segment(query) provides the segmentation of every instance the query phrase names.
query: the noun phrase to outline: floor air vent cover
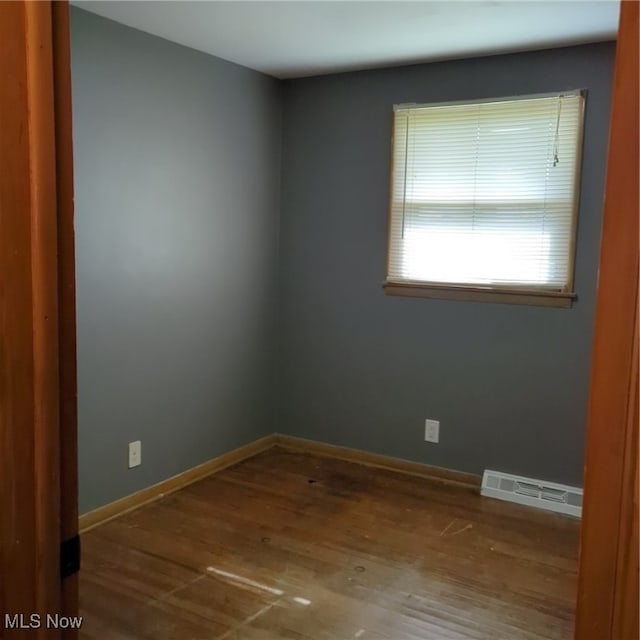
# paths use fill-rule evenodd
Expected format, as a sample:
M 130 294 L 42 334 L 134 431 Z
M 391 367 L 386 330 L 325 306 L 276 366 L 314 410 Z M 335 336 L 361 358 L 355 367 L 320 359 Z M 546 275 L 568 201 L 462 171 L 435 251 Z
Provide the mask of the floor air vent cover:
M 481 495 L 500 499 L 571 515 L 581 518 L 582 502 L 582 489 L 549 482 L 532 479 L 489 470 L 484 470 L 482 482 Z

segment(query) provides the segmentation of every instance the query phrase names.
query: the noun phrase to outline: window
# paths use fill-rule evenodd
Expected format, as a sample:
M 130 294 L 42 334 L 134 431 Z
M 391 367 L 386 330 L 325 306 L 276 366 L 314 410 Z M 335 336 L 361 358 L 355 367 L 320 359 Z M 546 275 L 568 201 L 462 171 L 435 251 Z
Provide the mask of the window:
M 560 94 L 503 99 L 471 103 L 395 106 L 388 264 L 385 291 L 391 294 L 475 299 L 569 307 L 572 297 L 574 251 L 584 97 L 578 91 Z

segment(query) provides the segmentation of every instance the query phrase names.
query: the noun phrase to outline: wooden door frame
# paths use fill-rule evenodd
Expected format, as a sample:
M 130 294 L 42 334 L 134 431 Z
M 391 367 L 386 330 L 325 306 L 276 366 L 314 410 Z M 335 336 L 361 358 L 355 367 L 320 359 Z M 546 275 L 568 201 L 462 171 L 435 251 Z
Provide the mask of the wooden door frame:
M 0 324 L 2 332 L 0 350 L 0 504 L 2 516 L 0 531 L 2 567 L 0 574 L 0 613 L 44 615 L 60 611 L 59 532 L 60 493 L 58 288 L 56 173 L 51 10 L 47 3 L 0 3 L 0 73 L 2 77 L 0 96 L 0 226 Z M 58 632 L 41 627 L 37 630 L 11 632 L 19 637 L 58 638 Z
M 58 0 L 51 4 L 56 151 L 57 240 L 58 246 L 58 338 L 61 357 L 59 361 L 59 423 L 61 448 L 60 453 L 60 522 L 61 540 L 66 541 L 74 539 L 78 534 L 77 417 L 76 311 L 75 284 L 75 256 L 72 121 L 71 66 L 69 19 L 69 4 Z M 76 616 L 78 607 L 78 573 L 63 579 L 61 598 L 61 613 L 66 616 Z M 77 637 L 77 632 L 72 628 L 62 632 L 63 640 L 71 640 Z
M 77 631 L 46 628 L 46 614 L 77 615 L 77 576 L 61 580 L 60 543 L 77 534 L 77 485 L 75 285 L 70 71 L 68 11 L 67 2 L 0 2 L 0 75 L 3 89 L 0 93 L 0 259 L 2 277 L 0 288 L 0 508 L 2 516 L 0 531 L 0 636 L 75 639 Z M 5 629 L 4 614 L 25 616 L 19 623 L 32 628 Z
M 0 612 L 62 612 L 72 615 L 77 611 L 77 582 L 71 581 L 62 586 L 59 577 L 59 543 L 77 532 L 75 314 L 75 298 L 68 11 L 66 2 L 0 2 L 0 120 L 4 126 L 0 136 L 0 263 L 4 276 L 0 290 L 2 340 L 0 351 L 0 508 L 2 513 L 0 591 Z M 638 3 L 626 0 L 622 4 L 616 63 L 597 302 L 585 468 L 585 486 L 575 640 L 631 640 L 638 609 L 633 610 L 634 592 L 637 600 L 637 572 L 623 570 L 629 562 L 638 564 L 633 541 L 637 539 L 638 459 L 637 334 L 638 264 Z M 14 637 L 59 638 L 55 629 L 19 632 Z
M 613 85 L 611 119 L 595 316 L 585 462 L 583 515 L 582 519 L 575 634 L 576 640 L 631 640 L 638 631 L 637 618 L 638 582 L 637 528 L 632 525 L 637 516 L 638 450 L 638 376 L 637 363 L 639 235 L 638 180 L 639 111 L 638 102 L 638 1 L 622 1 Z

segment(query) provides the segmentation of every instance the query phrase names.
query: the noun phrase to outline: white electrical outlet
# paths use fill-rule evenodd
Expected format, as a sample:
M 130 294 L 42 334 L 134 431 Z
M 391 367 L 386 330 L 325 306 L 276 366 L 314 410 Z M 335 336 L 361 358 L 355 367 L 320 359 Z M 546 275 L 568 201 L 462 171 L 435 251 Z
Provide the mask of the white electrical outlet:
M 425 441 L 435 443 L 439 443 L 439 435 L 440 423 L 438 420 L 426 419 L 425 422 Z
M 129 468 L 137 467 L 137 466 L 141 465 L 141 441 L 135 441 L 129 443 L 128 447 L 129 455 Z

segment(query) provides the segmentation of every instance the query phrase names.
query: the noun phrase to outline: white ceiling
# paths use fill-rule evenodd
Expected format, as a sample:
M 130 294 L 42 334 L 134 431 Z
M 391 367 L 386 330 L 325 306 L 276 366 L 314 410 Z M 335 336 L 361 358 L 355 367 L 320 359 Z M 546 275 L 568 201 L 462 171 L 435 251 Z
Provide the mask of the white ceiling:
M 121 23 L 279 78 L 297 77 L 342 71 L 544 48 L 615 39 L 619 10 L 619 0 L 521 0 L 375 1 L 269 1 L 137 1 L 75 0 L 73 4 Z

